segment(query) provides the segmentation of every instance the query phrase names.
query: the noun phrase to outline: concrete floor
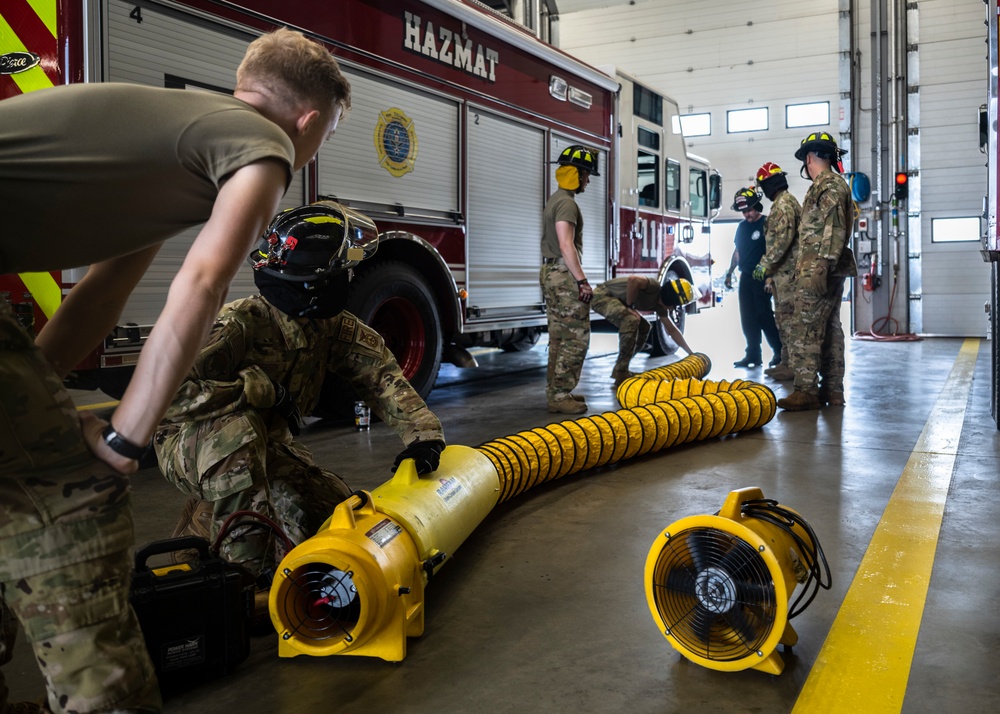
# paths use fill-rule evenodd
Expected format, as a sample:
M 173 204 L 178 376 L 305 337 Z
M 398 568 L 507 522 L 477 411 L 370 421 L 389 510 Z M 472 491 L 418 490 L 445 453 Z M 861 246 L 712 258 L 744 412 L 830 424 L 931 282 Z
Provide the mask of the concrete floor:
M 229 676 L 167 699 L 166 712 L 298 712 L 517 713 L 831 712 L 840 710 L 837 694 L 819 704 L 800 701 L 800 692 L 818 662 L 846 653 L 859 676 L 871 671 L 871 654 L 849 642 L 819 656 L 871 540 L 926 424 L 942 418 L 934 410 L 964 341 L 956 339 L 929 339 L 912 343 L 848 342 L 847 407 L 802 413 L 781 413 L 760 430 L 684 446 L 542 485 L 494 509 L 427 587 L 425 635 L 409 640 L 407 658 L 397 665 L 366 657 L 278 658 L 276 635 L 253 638 L 250 657 Z M 750 485 L 798 511 L 814 528 L 829 560 L 833 581 L 793 623 L 800 637 L 779 677 L 752 670 L 729 673 L 701 667 L 681 657 L 658 630 L 646 603 L 643 568 L 650 546 L 665 527 L 684 516 L 716 513 L 731 490 Z M 857 712 L 1000 711 L 1000 614 L 995 605 L 1000 588 L 1000 528 L 994 511 L 998 490 L 998 433 L 989 413 L 989 342 L 977 343 L 979 350 L 961 432 L 953 443 L 954 466 L 937 543 L 923 614 L 901 707 L 871 700 Z M 545 411 L 544 390 L 545 343 L 525 354 L 479 354 L 481 368 L 462 371 L 446 365 L 428 403 L 442 420 L 450 443 L 470 446 L 559 420 Z M 317 422 L 301 436 L 320 462 L 342 474 L 355 488 L 371 489 L 386 481 L 400 442 L 382 423 L 365 432 Z M 757 371 L 731 367 L 743 352 L 734 300 L 688 322 L 688 341 L 714 361 L 710 379 L 750 378 L 769 385 L 781 397 L 786 390 Z M 169 535 L 183 499 L 156 471 L 145 469 L 134 478 L 138 544 Z M 595 334 L 579 392 L 586 397 L 592 413 L 617 408 L 610 382 L 615 337 Z M 15 699 L 38 696 L 42 684 L 23 641 L 7 671 Z M 641 356 L 632 363 L 636 371 L 673 361 Z M 905 646 L 890 650 L 907 671 Z

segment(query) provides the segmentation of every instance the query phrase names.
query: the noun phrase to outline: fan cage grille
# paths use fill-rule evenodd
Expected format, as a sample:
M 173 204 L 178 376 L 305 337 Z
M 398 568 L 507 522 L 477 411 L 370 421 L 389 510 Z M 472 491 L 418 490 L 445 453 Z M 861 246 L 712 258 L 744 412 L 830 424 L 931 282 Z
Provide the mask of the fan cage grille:
M 766 562 L 751 544 L 735 535 L 719 529 L 705 527 L 686 529 L 669 538 L 657 558 L 652 574 L 652 593 L 656 608 L 666 628 L 666 633 L 678 647 L 706 660 L 733 661 L 758 653 L 769 637 L 778 613 L 774 579 Z
M 363 616 L 363 604 L 353 581 L 353 572 L 344 571 L 325 563 L 311 563 L 299 567 L 292 571 L 280 587 L 276 604 L 279 616 L 287 631 L 297 639 L 304 642 L 323 643 L 333 639 L 340 639 L 350 642 Z

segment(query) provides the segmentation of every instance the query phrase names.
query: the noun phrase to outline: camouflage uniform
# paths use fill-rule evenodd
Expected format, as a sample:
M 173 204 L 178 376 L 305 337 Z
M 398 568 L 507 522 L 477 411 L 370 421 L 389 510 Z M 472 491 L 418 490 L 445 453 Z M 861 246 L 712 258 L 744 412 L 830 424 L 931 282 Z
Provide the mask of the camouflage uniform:
M 572 191 L 560 188 L 551 196 L 544 209 L 542 247 L 543 264 L 540 270 L 539 279 L 546 308 L 549 340 L 547 383 L 546 396 L 550 404 L 568 397 L 579 381 L 590 340 L 590 306 L 579 300 L 579 289 L 574 278 L 562 259 L 555 227 L 556 222 L 565 221 L 575 225 L 575 246 L 578 254 L 582 254 L 583 218 Z
M 819 378 L 823 378 L 822 390 L 828 393 L 842 392 L 845 369 L 844 355 L 845 351 L 844 336 L 839 316 L 845 279 L 857 274 L 857 266 L 848 242 L 853 220 L 853 206 L 848 185 L 839 175 L 828 168 L 815 178 L 804 199 L 799 230 L 799 253 L 796 263 L 794 316 L 792 322 L 790 353 L 794 373 L 794 389 L 817 397 L 820 392 Z M 826 270 L 826 281 L 816 280 L 825 286 L 817 290 L 811 283 L 818 272 Z
M 654 278 L 648 278 L 645 286 L 637 292 L 633 310 L 626 306 L 628 277 L 610 279 L 595 288 L 591 304 L 593 310 L 604 317 L 619 330 L 619 351 L 614 371 L 615 375 L 627 373 L 632 358 L 644 347 L 651 329 L 650 322 L 636 314 L 635 310 L 654 311 L 661 317 L 669 316 L 669 309 L 660 303 L 660 285 Z
M 255 510 L 276 521 L 296 545 L 312 535 L 351 490 L 339 476 L 316 465 L 310 452 L 294 439 L 284 418 L 273 412 L 276 382 L 286 387 L 302 414 L 309 414 L 317 404 L 327 371 L 346 379 L 382 420 L 395 429 L 407 446 L 418 441 L 443 440 L 442 425 L 405 378 L 380 335 L 347 311 L 328 319 L 291 318 L 258 296 L 226 304 L 187 381 L 183 383 L 153 440 L 163 475 L 183 492 L 213 504 L 212 538 L 228 516 L 239 510 Z M 254 529 L 226 541 L 221 554 L 230 561 L 244 564 L 254 572 L 273 564 L 274 553 L 269 547 L 269 537 Z
M 155 674 L 137 621 L 128 601 L 132 563 L 128 552 L 134 541 L 129 479 L 94 458 L 83 440 L 78 415 L 62 383 L 4 302 L 0 301 L 0 610 L 0 665 L 10 660 L 16 629 L 15 616 L 21 624 L 45 676 L 49 708 L 56 712 L 161 711 L 161 703 Z M 0 672 L 0 711 L 7 709 L 7 690 Z
M 798 249 L 798 231 L 801 212 L 801 207 L 797 199 L 786 189 L 775 197 L 767 222 L 765 235 L 766 247 L 765 254 L 758 264 L 764 268 L 768 277 L 772 278 L 775 304 L 774 315 L 782 339 L 781 363 L 789 366 L 790 358 L 788 343 L 790 324 L 793 318 L 794 306 L 794 296 L 793 285 Z

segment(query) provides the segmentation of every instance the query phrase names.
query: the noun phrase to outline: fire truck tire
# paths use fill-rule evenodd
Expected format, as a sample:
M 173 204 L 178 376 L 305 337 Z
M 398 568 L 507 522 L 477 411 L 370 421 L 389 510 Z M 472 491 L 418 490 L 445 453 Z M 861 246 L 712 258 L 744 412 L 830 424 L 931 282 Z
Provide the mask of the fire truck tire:
M 660 320 L 655 319 L 650 332 L 650 341 L 648 349 L 649 354 L 654 357 L 673 355 L 678 350 L 678 346 L 668 335 Z M 671 316 L 674 323 L 683 335 L 685 329 L 687 312 L 681 307 L 672 309 Z M 667 273 L 667 280 L 678 279 L 679 275 L 671 271 Z
M 501 348 L 504 352 L 522 352 L 530 350 L 538 343 L 541 335 L 541 328 L 521 328 L 515 332 L 511 339 L 502 345 Z
M 358 271 L 351 285 L 348 309 L 378 332 L 395 356 L 403 372 L 415 390 L 424 398 L 431 392 L 441 364 L 442 346 L 442 330 L 440 313 L 432 292 L 425 279 L 417 270 L 402 262 L 387 261 Z
M 97 385 L 99 389 L 113 399 L 121 400 L 134 372 L 134 367 L 118 367 L 116 368 L 109 368 L 97 371 Z

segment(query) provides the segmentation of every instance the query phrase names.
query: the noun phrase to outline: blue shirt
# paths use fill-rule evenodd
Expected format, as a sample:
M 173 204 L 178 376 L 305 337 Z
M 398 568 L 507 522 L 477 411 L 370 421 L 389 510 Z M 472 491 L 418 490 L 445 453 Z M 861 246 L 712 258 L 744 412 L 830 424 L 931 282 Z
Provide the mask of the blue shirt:
M 735 237 L 735 246 L 738 253 L 738 267 L 743 274 L 751 274 L 765 252 L 766 246 L 764 237 L 766 216 L 762 215 L 757 221 L 751 222 L 744 220 L 738 225 Z

